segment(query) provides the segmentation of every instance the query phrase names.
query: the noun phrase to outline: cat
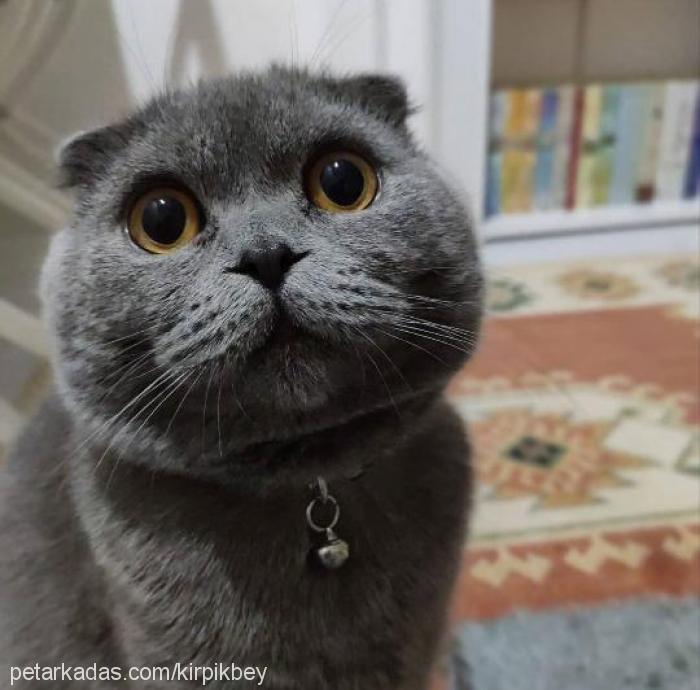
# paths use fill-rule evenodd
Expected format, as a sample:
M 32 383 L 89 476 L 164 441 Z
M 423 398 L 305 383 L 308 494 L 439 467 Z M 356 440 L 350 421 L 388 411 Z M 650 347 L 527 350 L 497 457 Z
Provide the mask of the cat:
M 464 546 L 471 482 L 469 447 L 463 424 L 443 398 L 443 389 L 475 349 L 480 324 L 482 281 L 476 244 L 466 206 L 411 136 L 407 122 L 412 110 L 403 83 L 394 76 L 363 74 L 341 77 L 275 66 L 164 93 L 121 122 L 78 135 L 67 143 L 58 157 L 63 183 L 76 195 L 72 220 L 53 239 L 41 278 L 41 292 L 52 341 L 56 386 L 11 453 L 0 497 L 0 658 L 5 668 L 69 666 L 119 669 L 230 664 L 258 669 L 268 690 L 425 690 L 444 636 L 447 605 Z M 201 688 L 195 678 L 79 681 L 58 675 L 48 685 L 28 675 L 13 683 L 17 688 Z M 260 676 L 237 681 L 213 680 L 206 687 L 260 687 Z

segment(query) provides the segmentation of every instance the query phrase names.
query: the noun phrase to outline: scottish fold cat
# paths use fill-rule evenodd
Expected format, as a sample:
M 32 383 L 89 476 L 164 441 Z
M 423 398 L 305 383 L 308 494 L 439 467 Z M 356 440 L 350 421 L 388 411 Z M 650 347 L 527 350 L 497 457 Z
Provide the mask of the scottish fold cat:
M 261 687 L 285 690 L 425 690 L 444 635 L 447 605 L 464 545 L 470 486 L 469 452 L 462 423 L 442 398 L 445 385 L 474 349 L 480 318 L 481 274 L 465 205 L 413 139 L 406 124 L 410 109 L 403 85 L 393 77 L 365 75 L 340 78 L 277 67 L 166 93 L 121 122 L 80 135 L 67 144 L 59 157 L 63 181 L 76 195 L 71 223 L 54 237 L 40 285 L 54 350 L 55 390 L 28 427 L 10 458 L 0 497 L 0 661 L 8 667 L 105 667 L 124 676 L 81 681 L 58 674 L 52 681 L 15 680 L 18 688 L 196 688 L 203 683 L 181 670 L 222 666 L 258 669 L 256 677 L 211 679 L 207 688 Z M 176 668 L 181 676 L 126 678 L 129 669 Z

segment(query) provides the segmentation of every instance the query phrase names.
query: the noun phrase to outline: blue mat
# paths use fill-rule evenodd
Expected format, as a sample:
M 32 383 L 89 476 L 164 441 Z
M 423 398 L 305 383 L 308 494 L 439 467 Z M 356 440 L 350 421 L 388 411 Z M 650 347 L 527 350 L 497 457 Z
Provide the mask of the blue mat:
M 484 624 L 467 624 L 459 630 L 456 657 L 457 675 L 463 680 L 455 682 L 455 689 L 488 690 L 700 690 L 700 599 L 638 601 L 598 608 L 537 613 L 523 612 Z M 466 684 L 467 673 L 471 678 L 471 686 Z

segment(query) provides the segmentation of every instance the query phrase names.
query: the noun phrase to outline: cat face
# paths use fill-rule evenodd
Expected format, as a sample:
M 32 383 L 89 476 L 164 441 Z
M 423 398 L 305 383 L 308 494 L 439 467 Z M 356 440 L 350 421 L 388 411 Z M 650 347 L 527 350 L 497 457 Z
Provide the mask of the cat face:
M 369 76 L 338 80 L 275 68 L 265 73 L 205 83 L 192 90 L 164 95 L 124 122 L 76 138 L 63 150 L 61 162 L 66 183 L 77 191 L 73 222 L 55 238 L 43 276 L 43 295 L 56 343 L 58 380 L 65 399 L 91 428 L 103 428 L 117 447 L 126 442 L 141 453 L 150 444 L 186 465 L 210 462 L 250 443 L 291 438 L 441 387 L 472 350 L 479 321 L 480 277 L 467 215 L 460 201 L 413 142 L 405 124 L 408 109 L 403 87 L 393 79 Z

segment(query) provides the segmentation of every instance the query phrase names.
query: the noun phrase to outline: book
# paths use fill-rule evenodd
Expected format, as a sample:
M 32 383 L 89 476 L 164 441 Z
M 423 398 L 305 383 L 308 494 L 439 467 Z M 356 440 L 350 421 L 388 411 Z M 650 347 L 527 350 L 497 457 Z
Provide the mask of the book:
M 553 169 L 552 174 L 553 179 L 552 186 L 552 209 L 562 209 L 566 206 L 567 183 L 567 174 L 570 154 L 571 132 L 573 121 L 574 99 L 575 89 L 571 86 L 560 86 L 557 91 L 557 115 Z
M 604 205 L 642 203 L 657 199 L 679 199 L 700 196 L 700 80 L 672 80 L 639 83 L 571 85 L 538 89 L 513 89 L 494 91 L 490 103 L 489 142 L 486 167 L 487 186 L 484 203 L 486 215 L 556 209 L 582 209 Z
M 539 210 L 547 210 L 555 207 L 554 193 L 554 165 L 557 128 L 558 89 L 550 88 L 543 91 L 541 98 L 535 169 L 534 174 L 534 192 L 533 207 Z
M 569 209 L 573 209 L 576 205 L 577 176 L 579 164 L 579 158 L 581 139 L 581 132 L 583 120 L 584 96 L 584 90 L 580 87 L 576 87 L 573 93 L 572 116 L 572 124 L 570 129 L 569 146 L 569 155 L 566 179 L 566 187 L 565 208 Z
M 500 191 L 502 162 L 502 140 L 506 115 L 507 95 L 504 91 L 497 91 L 491 94 L 489 128 L 489 147 L 487 157 L 487 170 L 485 212 L 486 217 L 499 213 L 501 209 Z
M 683 194 L 684 198 L 692 198 L 700 194 L 700 88 L 697 88 L 693 126 L 693 133 L 691 137 L 689 160 L 685 178 Z
M 576 187 L 575 208 L 586 208 L 594 205 L 594 183 L 595 169 L 600 133 L 602 97 L 602 88 L 598 83 L 585 87 L 582 122 L 580 134 L 578 169 L 576 180 Z
M 682 198 L 686 170 L 689 163 L 694 112 L 698 88 L 698 83 L 694 81 L 669 81 L 667 84 L 664 103 L 664 116 L 660 136 L 656 184 L 657 198 L 669 200 Z
M 641 135 L 644 122 L 644 104 L 647 94 L 643 86 L 638 83 L 620 86 L 618 112 L 616 123 L 616 136 L 613 154 L 613 170 L 608 199 L 610 204 L 629 204 L 633 202 L 638 164 Z
M 606 205 L 608 201 L 612 177 L 618 113 L 620 96 L 620 87 L 616 85 L 607 85 L 602 88 L 599 134 L 591 171 L 592 201 L 593 206 Z
M 634 199 L 638 202 L 644 203 L 653 200 L 655 196 L 655 180 L 658 158 L 660 135 L 663 118 L 665 91 L 665 83 L 650 83 L 642 87 L 644 92 L 642 111 L 642 124 L 635 180 Z
M 533 177 L 535 162 L 535 142 L 539 117 L 540 90 L 535 89 L 511 90 L 507 92 L 507 115 L 505 119 L 504 134 L 502 145 L 502 161 L 500 206 L 502 211 L 508 213 L 529 211 L 532 207 Z

